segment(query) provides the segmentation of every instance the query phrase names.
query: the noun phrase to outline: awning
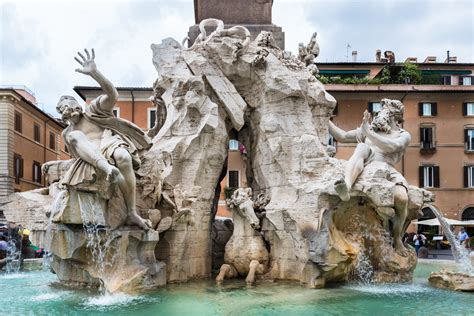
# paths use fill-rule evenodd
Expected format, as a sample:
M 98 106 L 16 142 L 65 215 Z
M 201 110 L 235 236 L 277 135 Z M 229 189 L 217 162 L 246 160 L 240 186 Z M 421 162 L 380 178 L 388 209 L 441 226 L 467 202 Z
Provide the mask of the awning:
M 431 69 L 433 70 L 421 70 L 422 74 L 425 75 L 470 75 L 472 74 L 470 70 L 441 70 L 435 69 L 437 70 Z
M 467 221 L 463 221 L 452 219 L 445 218 L 445 219 L 451 227 L 452 226 L 474 226 L 474 220 Z M 419 221 L 416 220 L 411 222 L 414 224 L 432 226 L 440 226 L 440 224 L 437 218 L 432 219 Z
M 319 72 L 322 75 L 368 75 L 370 72 L 370 70 L 352 69 L 320 69 Z

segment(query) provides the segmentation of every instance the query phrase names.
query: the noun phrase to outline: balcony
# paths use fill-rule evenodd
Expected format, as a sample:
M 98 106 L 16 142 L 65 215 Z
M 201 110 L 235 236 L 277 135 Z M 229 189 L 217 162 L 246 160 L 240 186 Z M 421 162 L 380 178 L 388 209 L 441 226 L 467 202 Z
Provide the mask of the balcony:
M 420 153 L 425 154 L 432 154 L 436 152 L 436 144 L 433 142 L 420 142 Z

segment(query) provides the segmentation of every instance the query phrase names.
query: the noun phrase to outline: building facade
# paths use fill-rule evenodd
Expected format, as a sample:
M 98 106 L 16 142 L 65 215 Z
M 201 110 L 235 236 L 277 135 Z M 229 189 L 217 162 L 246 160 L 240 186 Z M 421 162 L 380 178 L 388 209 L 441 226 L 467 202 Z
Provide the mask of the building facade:
M 27 88 L 22 88 L 0 88 L 0 197 L 8 195 L 14 192 L 31 190 L 45 186 L 45 180 L 41 171 L 41 167 L 46 161 L 65 159 L 70 159 L 62 141 L 61 134 L 65 126 L 64 124 L 37 107 L 35 97 Z

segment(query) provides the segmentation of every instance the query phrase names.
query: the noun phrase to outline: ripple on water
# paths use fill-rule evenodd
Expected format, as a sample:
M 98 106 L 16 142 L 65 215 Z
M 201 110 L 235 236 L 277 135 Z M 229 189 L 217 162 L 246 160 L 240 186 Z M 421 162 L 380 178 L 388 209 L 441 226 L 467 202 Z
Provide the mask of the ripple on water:
M 36 302 L 40 302 L 56 300 L 61 299 L 65 297 L 66 293 L 44 293 L 31 297 L 31 299 L 29 300 Z
M 388 284 L 366 285 L 357 285 L 353 284 L 355 285 L 350 285 L 344 286 L 344 288 L 356 291 L 361 292 L 378 295 L 395 295 L 402 296 L 428 292 L 433 290 L 430 288 L 426 287 L 416 284 Z
M 19 279 L 28 278 L 29 276 L 29 274 L 25 273 L 13 273 L 9 274 L 5 273 L 6 274 L 0 274 L 0 279 L 7 279 L 5 280 L 12 279 Z
M 81 304 L 82 307 L 87 310 L 91 309 L 96 310 L 106 310 L 120 308 L 125 306 L 130 307 L 128 306 L 146 303 L 159 302 L 159 298 L 155 297 L 149 297 L 141 295 L 131 295 L 120 293 L 116 294 L 109 294 L 101 295 L 90 297 L 84 300 Z

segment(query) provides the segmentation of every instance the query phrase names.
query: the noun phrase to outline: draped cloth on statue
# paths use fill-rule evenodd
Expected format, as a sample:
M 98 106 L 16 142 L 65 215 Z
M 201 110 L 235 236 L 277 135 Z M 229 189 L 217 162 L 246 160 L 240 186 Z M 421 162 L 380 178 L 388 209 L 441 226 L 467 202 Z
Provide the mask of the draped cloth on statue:
M 111 111 L 104 110 L 98 105 L 99 97 L 91 102 L 86 108 L 83 114 L 85 119 L 94 124 L 103 127 L 104 129 L 100 146 L 101 153 L 108 162 L 112 165 L 116 165 L 113 155 L 115 150 L 120 147 L 124 148 L 131 154 L 133 166 L 135 170 L 139 168 L 141 163 L 138 154 L 139 151 L 149 148 L 152 144 L 149 138 L 139 127 L 128 121 L 115 117 Z M 66 144 L 72 156 L 76 159 L 72 166 L 68 169 L 61 182 L 62 184 L 70 186 L 75 186 L 83 184 L 88 185 L 95 183 L 98 178 L 97 172 L 95 167 L 80 158 L 74 147 L 70 145 L 66 137 L 63 137 Z M 63 131 L 63 136 L 66 136 L 71 131 L 69 126 Z

